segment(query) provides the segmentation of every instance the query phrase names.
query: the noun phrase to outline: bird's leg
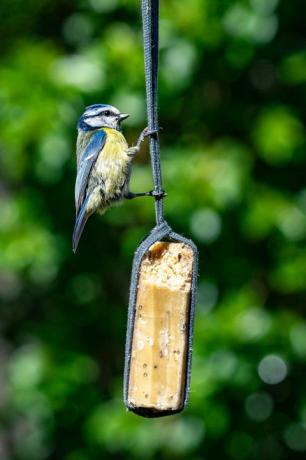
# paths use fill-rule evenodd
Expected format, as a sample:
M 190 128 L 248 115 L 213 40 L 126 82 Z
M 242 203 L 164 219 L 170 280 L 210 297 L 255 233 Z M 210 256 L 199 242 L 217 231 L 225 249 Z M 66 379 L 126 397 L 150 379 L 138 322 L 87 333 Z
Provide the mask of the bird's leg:
M 159 129 L 158 129 L 151 131 L 150 131 L 147 126 L 141 133 L 137 141 L 136 146 L 135 146 L 128 148 L 127 153 L 129 156 L 133 156 L 139 152 L 140 148 L 142 143 L 146 137 L 155 135 L 158 133 Z
M 125 198 L 128 199 L 133 199 L 139 197 L 146 196 L 150 196 L 149 193 L 151 192 L 146 192 L 134 193 L 129 191 L 125 194 Z
M 156 190 L 152 190 L 148 192 L 135 193 L 128 191 L 125 195 L 124 197 L 127 199 L 133 199 L 139 197 L 148 196 L 153 197 L 156 199 L 160 199 L 165 197 L 166 195 L 166 194 L 163 190 L 161 193 L 154 191 Z

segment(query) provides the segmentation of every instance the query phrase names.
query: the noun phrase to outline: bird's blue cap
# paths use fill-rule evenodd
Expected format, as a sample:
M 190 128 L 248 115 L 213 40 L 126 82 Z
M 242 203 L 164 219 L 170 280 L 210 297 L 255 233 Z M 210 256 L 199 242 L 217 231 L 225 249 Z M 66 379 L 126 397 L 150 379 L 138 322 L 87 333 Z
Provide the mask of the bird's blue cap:
M 87 106 L 85 111 L 84 114 L 89 110 L 94 109 L 104 109 L 108 107 L 113 107 L 108 104 L 92 104 L 94 105 Z

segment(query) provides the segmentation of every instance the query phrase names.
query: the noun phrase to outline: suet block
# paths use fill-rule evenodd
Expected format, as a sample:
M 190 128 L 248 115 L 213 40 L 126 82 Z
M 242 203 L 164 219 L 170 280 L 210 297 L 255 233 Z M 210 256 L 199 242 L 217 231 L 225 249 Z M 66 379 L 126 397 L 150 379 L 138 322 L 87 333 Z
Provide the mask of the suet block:
M 142 410 L 156 413 L 165 411 L 170 413 L 183 409 L 186 387 L 186 367 L 188 348 L 188 340 L 190 301 L 193 264 L 193 251 L 187 244 L 170 242 L 158 242 L 150 247 L 141 264 L 133 329 L 131 357 L 129 372 L 128 399 L 128 407 L 137 412 Z

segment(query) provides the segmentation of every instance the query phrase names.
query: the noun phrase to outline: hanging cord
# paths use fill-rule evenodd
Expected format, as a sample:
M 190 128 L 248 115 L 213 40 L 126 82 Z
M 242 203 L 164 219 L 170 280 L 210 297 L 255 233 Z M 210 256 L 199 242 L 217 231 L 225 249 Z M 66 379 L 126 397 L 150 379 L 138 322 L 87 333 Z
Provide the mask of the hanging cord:
M 163 202 L 164 192 L 162 186 L 162 180 L 160 158 L 160 150 L 158 132 L 159 129 L 158 124 L 158 56 L 159 46 L 158 42 L 159 28 L 159 0 L 142 0 L 142 11 L 143 33 L 145 74 L 146 90 L 146 99 L 147 109 L 148 129 L 151 134 L 150 139 L 150 153 L 154 186 L 155 208 L 156 224 L 160 225 L 164 222 L 163 211 Z

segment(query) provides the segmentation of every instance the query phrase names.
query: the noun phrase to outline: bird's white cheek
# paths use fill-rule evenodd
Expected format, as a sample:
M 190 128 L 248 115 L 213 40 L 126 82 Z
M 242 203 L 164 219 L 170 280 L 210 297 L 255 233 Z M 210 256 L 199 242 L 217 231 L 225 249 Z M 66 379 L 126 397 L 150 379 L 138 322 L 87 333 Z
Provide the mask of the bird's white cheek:
M 94 128 L 98 128 L 102 126 L 101 120 L 98 118 L 89 118 L 87 119 L 86 120 L 86 124 L 91 127 Z

